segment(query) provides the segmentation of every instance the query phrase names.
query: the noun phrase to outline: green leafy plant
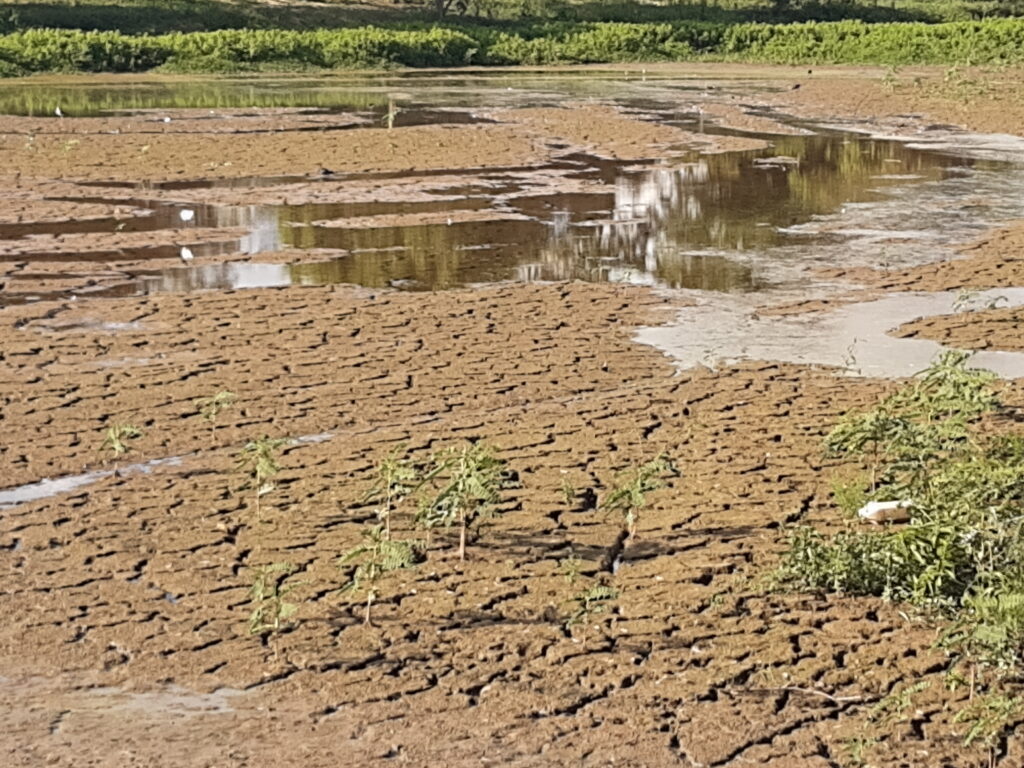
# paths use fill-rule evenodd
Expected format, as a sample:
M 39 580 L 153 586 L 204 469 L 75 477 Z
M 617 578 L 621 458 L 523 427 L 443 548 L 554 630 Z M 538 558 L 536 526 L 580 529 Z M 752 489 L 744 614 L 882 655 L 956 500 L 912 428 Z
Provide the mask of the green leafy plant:
M 1024 699 L 1006 696 L 1005 694 L 991 694 L 974 700 L 954 716 L 954 722 L 971 724 L 964 738 L 964 745 L 968 746 L 979 741 L 991 750 L 997 743 L 1013 725 L 1014 721 L 1024 713 Z
M 257 520 L 262 520 L 261 498 L 275 489 L 273 478 L 280 470 L 277 456 L 279 449 L 288 442 L 284 439 L 274 439 L 264 436 L 256 440 L 246 443 L 239 454 L 236 464 L 236 470 L 246 474 L 250 480 L 241 489 L 251 489 L 254 493 L 254 502 Z
M 290 601 L 286 598 L 298 585 L 281 586 L 284 579 L 295 572 L 295 567 L 289 562 L 279 562 L 252 568 L 253 578 L 250 590 L 250 602 L 252 607 L 249 618 L 248 627 L 250 634 L 276 633 L 298 610 L 298 604 Z
M 382 119 L 388 131 L 392 131 L 396 119 L 401 110 L 394 98 L 389 98 L 387 111 Z
M 139 72 L 160 68 L 187 72 L 398 66 L 426 67 L 437 66 L 584 63 L 639 61 L 685 61 L 708 57 L 782 64 L 867 63 L 885 65 L 971 63 L 1020 63 L 1024 56 L 1018 43 L 1024 26 L 1020 18 L 951 21 L 947 23 L 867 23 L 859 19 L 820 20 L 814 12 L 790 12 L 786 19 L 806 18 L 803 24 L 759 23 L 776 17 L 769 11 L 754 12 L 749 23 L 736 23 L 735 8 L 720 9 L 714 19 L 682 17 L 679 4 L 665 6 L 600 4 L 597 18 L 573 18 L 568 6 L 561 6 L 571 18 L 555 22 L 540 18 L 502 26 L 435 23 L 426 28 L 386 29 L 374 26 L 301 30 L 270 28 L 293 23 L 294 7 L 270 21 L 254 5 L 244 7 L 262 18 L 259 24 L 221 21 L 214 31 L 201 31 L 209 18 L 221 18 L 224 3 L 191 19 L 185 30 L 162 35 L 155 32 L 180 27 L 181 19 L 196 16 L 195 1 L 170 13 L 163 7 L 159 29 L 153 28 L 154 8 L 126 26 L 125 18 L 108 19 L 109 27 L 153 33 L 135 34 L 96 29 L 98 4 L 89 6 L 89 30 L 43 28 L 19 29 L 0 36 L 0 77 L 42 72 Z M 952 68 L 941 86 L 948 95 L 964 98 L 980 93 L 983 84 Z M 36 27 L 67 26 L 68 6 L 51 8 L 59 13 Z M 540 0 L 521 0 L 504 4 L 510 7 L 548 5 Z M 846 4 L 826 19 L 851 11 Z M 18 6 L 45 10 L 45 3 Z M 819 15 L 827 4 L 813 4 Z M 106 13 L 125 13 L 112 7 Z
M 383 535 L 387 538 L 391 537 L 392 516 L 396 508 L 406 499 L 415 493 L 431 477 L 422 475 L 416 466 L 409 460 L 401 457 L 407 448 L 404 444 L 397 446 L 377 465 L 375 482 L 363 497 L 363 503 L 378 501 L 379 505 L 377 515 L 383 526 Z
M 454 449 L 435 457 L 434 466 L 430 471 L 431 491 L 421 500 L 417 518 L 418 524 L 430 531 L 438 527 L 449 528 L 456 524 L 459 528 L 459 559 L 464 560 L 469 529 L 491 516 L 500 498 L 500 491 L 508 485 L 504 462 L 495 456 L 489 447 L 478 443 Z
M 126 423 L 117 423 L 106 428 L 100 451 L 109 450 L 115 459 L 127 454 L 131 449 L 131 441 L 144 435 L 141 429 L 134 425 Z
M 559 571 L 569 584 L 572 585 L 576 583 L 580 576 L 583 564 L 583 560 L 575 555 L 571 555 L 559 561 Z
M 646 505 L 646 495 L 662 486 L 662 477 L 668 474 L 676 474 L 675 468 L 669 459 L 662 454 L 655 458 L 627 472 L 616 486 L 611 489 L 601 505 L 602 510 L 621 513 L 629 539 L 634 536 L 641 511 Z
M 885 697 L 875 704 L 870 711 L 870 720 L 877 723 L 889 724 L 902 722 L 913 704 L 914 697 L 925 690 L 930 686 L 930 681 L 923 681 L 907 686 Z
M 421 561 L 426 548 L 425 542 L 419 539 L 397 540 L 385 536 L 383 526 L 377 525 L 365 531 L 363 543 L 346 552 L 339 560 L 339 566 L 343 567 L 356 562 L 350 573 L 349 579 L 342 591 L 365 591 L 366 597 L 364 623 L 368 625 L 372 624 L 371 610 L 373 602 L 377 599 L 380 580 L 389 573 L 401 569 L 409 568 Z
M 571 505 L 574 501 L 576 497 L 576 488 L 567 480 L 563 480 L 560 489 L 561 495 L 564 501 L 567 505 Z
M 1009 433 L 1007 420 L 997 429 L 1000 408 L 993 374 L 968 368 L 966 353 L 946 352 L 914 381 L 886 398 L 871 412 L 847 415 L 826 440 L 828 452 L 866 468 L 870 479 L 859 498 L 853 488 L 844 491 L 847 506 L 864 499 L 909 501 L 909 524 L 869 530 L 854 523 L 828 537 L 806 527 L 793 531 L 777 575 L 789 587 L 873 595 L 906 602 L 949 622 L 940 645 L 971 666 L 973 682 L 977 665 L 1001 673 L 1019 669 L 1024 657 L 1024 437 Z
M 210 425 L 211 435 L 211 443 L 215 435 L 217 417 L 222 411 L 236 403 L 236 396 L 232 391 L 223 390 L 210 397 L 200 398 L 192 401 L 200 417 Z
M 851 764 L 858 767 L 867 765 L 867 754 L 877 745 L 878 739 L 862 735 L 847 739 L 844 743 L 845 748 Z
M 610 603 L 619 597 L 619 592 L 612 587 L 601 583 L 597 583 L 573 595 L 568 602 L 570 609 L 563 626 L 568 632 L 575 625 L 587 623 L 595 616 L 604 613 L 607 609 Z

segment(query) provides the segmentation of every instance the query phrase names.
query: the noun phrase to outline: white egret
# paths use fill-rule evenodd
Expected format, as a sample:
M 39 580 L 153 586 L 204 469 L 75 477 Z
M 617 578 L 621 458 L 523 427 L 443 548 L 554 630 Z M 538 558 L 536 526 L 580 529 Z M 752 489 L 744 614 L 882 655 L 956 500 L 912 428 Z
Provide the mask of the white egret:
M 191 249 L 186 246 L 182 246 L 180 250 L 180 255 L 181 259 L 185 262 L 191 262 L 194 258 L 194 254 Z
M 179 216 L 182 222 L 189 222 L 193 220 L 195 215 L 195 211 L 191 209 L 183 209 L 179 211 Z
M 54 114 L 59 118 L 63 118 L 64 114 L 60 106 L 59 105 L 54 109 Z

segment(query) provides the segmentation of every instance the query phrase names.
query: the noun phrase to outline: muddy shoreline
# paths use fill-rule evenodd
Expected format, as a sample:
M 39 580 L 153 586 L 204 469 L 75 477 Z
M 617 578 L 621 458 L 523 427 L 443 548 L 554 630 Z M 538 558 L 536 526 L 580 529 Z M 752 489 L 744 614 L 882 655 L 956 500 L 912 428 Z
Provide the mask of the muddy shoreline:
M 851 746 L 872 737 L 871 765 L 987 766 L 988 753 L 962 744 L 965 726 L 953 720 L 968 691 L 945 691 L 946 658 L 933 647 L 937 629 L 879 600 L 765 593 L 762 582 L 793 523 L 840 526 L 829 490 L 835 467 L 821 458 L 820 440 L 843 411 L 868 406 L 894 385 L 888 381 L 840 376 L 830 369 L 758 361 L 678 371 L 666 355 L 633 340 L 638 328 L 669 323 L 686 298 L 627 284 L 511 283 L 423 294 L 341 285 L 46 300 L 0 307 L 0 409 L 8 434 L 0 448 L 5 488 L 93 471 L 102 473 L 72 491 L 0 509 L 0 556 L 9 621 L 0 625 L 0 750 L 9 765 L 279 765 L 301 756 L 307 765 L 531 765 L 831 766 L 848 764 Z M 0 119 L 9 174 L 0 181 L 7 223 L 134 217 L 128 189 L 122 205 L 46 201 L 72 186 L 55 178 L 123 180 L 316 172 L 311 157 L 335 171 L 537 165 L 571 150 L 621 158 L 686 157 L 688 131 L 601 108 L 564 115 L 540 108 L 502 124 L 251 134 L 218 144 L 205 135 L 85 134 L 65 153 L 58 135 L 38 139 L 42 160 Z M 345 579 L 336 558 L 357 543 L 374 510 L 362 500 L 376 462 L 400 443 L 416 458 L 468 439 L 493 444 L 520 480 L 459 563 L 448 535 L 433 540 L 426 563 L 382 583 L 376 628 L 361 625 L 361 602 L 338 592 Z M 111 283 L 139 260 L 32 262 L 32 254 L 148 245 L 172 248 L 150 265 L 177 263 L 199 227 L 137 232 L 44 236 L 41 245 L 8 240 L 2 291 L 24 279 L 27 291 Z M 830 274 L 864 296 L 908 290 L 976 290 L 1020 285 L 1020 225 L 1011 225 L 967 247 L 962 260 L 904 269 Z M 622 471 L 664 451 L 683 471 L 651 496 L 636 538 L 622 549 L 618 521 L 593 507 Z M 299 609 L 294 624 L 267 642 L 246 632 L 252 568 L 284 560 L 293 564 Z M 982 309 L 906 327 L 901 332 L 1016 350 L 1019 325 L 1013 309 Z M 281 475 L 260 522 L 233 468 L 239 445 L 262 434 L 295 440 L 283 450 Z M 581 558 L 583 577 L 608 579 L 621 594 L 608 612 L 569 632 L 562 623 L 574 591 L 559 563 L 571 555 Z M 921 680 L 930 685 L 914 702 L 914 715 L 883 734 L 872 731 L 871 706 Z M 112 462 L 97 451 L 106 425 L 131 422 L 144 430 L 128 456 Z M 212 428 L 196 415 L 195 399 L 228 389 L 239 397 Z M 153 193 L 198 208 L 207 194 L 244 202 L 246 190 Z M 317 259 L 321 252 L 260 253 L 258 261 Z M 1022 765 L 1021 745 L 1011 738 L 997 764 Z M 1024 404 L 1020 380 L 1005 384 L 1009 404 Z M 357 198 L 390 182 L 356 180 Z M 720 109 L 716 119 L 742 122 L 735 110 Z M 132 470 L 137 463 L 172 457 L 176 461 Z M 249 260 L 230 249 L 215 260 Z M 408 184 L 411 201 L 428 187 Z

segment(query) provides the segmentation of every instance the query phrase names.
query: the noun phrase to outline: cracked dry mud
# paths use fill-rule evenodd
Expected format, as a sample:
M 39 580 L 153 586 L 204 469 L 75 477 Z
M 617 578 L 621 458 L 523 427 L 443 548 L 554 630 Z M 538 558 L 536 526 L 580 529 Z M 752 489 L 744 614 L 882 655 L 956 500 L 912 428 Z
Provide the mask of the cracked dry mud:
M 930 685 L 867 755 L 872 766 L 986 766 L 988 754 L 962 745 L 964 725 L 952 721 L 967 692 L 947 693 L 935 629 L 878 600 L 769 593 L 762 582 L 794 520 L 837 526 L 820 440 L 842 412 L 874 403 L 892 384 L 769 362 L 677 373 L 669 359 L 630 340 L 635 327 L 668 319 L 670 301 L 639 287 L 569 283 L 412 294 L 334 286 L 36 303 L 0 308 L 0 402 L 4 488 L 174 456 L 181 461 L 107 475 L 67 493 L 0 509 L 0 564 L 5 622 L 0 623 L 0 760 L 10 766 L 550 765 L 819 767 L 850 765 L 854 748 L 875 735 L 869 720 L 873 704 L 922 680 Z M 346 578 L 336 563 L 375 515 L 362 499 L 377 461 L 402 442 L 415 458 L 470 438 L 493 445 L 520 479 L 459 562 L 451 535 L 435 537 L 426 563 L 384 580 L 373 627 L 363 627 L 361 599 L 337 593 Z M 592 507 L 621 471 L 664 451 L 682 472 L 651 496 L 634 538 L 623 547 L 619 522 Z M 289 560 L 300 607 L 295 623 L 267 641 L 247 633 L 249 568 Z M 276 490 L 264 498 L 264 521 L 258 522 L 233 464 L 240 444 L 259 435 L 320 438 L 286 446 Z M 585 577 L 602 575 L 621 592 L 609 611 L 568 632 L 562 625 L 572 594 L 558 561 L 575 554 Z M 146 431 L 127 458 L 109 463 L 96 451 L 107 423 L 132 420 Z M 195 414 L 194 399 L 226 388 L 239 396 L 212 429 Z M 999 765 L 1021 766 L 1024 749 L 1011 737 Z M 107 216 L 105 208 L 65 208 L 54 216 Z M 1009 383 L 1005 399 L 1022 404 L 1020 383 Z
M 196 295 L 9 309 L 2 396 L 10 436 L 3 451 L 7 483 L 26 483 L 99 465 L 95 446 L 105 419 L 133 419 L 146 429 L 137 458 L 183 456 L 181 464 L 99 481 L 57 500 L 40 500 L 9 509 L 0 524 L 8 621 L 0 630 L 7 765 L 273 765 L 302 753 L 305 764 L 353 764 L 393 758 L 415 765 L 530 764 L 838 765 L 843 742 L 858 732 L 866 705 L 922 674 L 941 690 L 944 658 L 927 650 L 935 635 L 878 601 L 759 595 L 755 580 L 780 545 L 780 525 L 796 519 L 834 520 L 816 445 L 837 412 L 869 403 L 882 387 L 797 368 L 763 364 L 677 375 L 657 353 L 628 341 L 632 325 L 655 319 L 662 303 L 641 289 L 574 284 L 500 287 L 435 295 L 379 294 L 341 288 Z M 460 564 L 449 539 L 437 540 L 426 564 L 386 582 L 374 629 L 361 626 L 358 601 L 338 596 L 337 555 L 354 544 L 373 511 L 359 502 L 376 459 L 404 440 L 415 455 L 466 438 L 485 438 L 522 479 Z M 613 581 L 622 594 L 613 612 L 568 638 L 558 620 L 574 590 L 559 573 L 558 560 L 575 552 L 591 573 L 605 566 L 619 530 L 615 520 L 562 498 L 561 483 L 603 490 L 621 469 L 664 450 L 684 471 L 653 499 Z M 247 567 L 284 560 L 297 564 L 304 597 L 297 624 L 266 645 L 246 633 Z M 231 469 L 237 444 L 263 432 L 279 437 L 331 432 L 331 440 L 290 446 L 262 527 Z M 948 712 L 924 698 L 906 739 L 885 745 L 885 764 L 967 765 Z M 214 432 L 194 416 L 193 398 L 223 388 L 239 393 L 239 405 Z M 124 329 L 113 333 L 93 328 L 97 316 Z

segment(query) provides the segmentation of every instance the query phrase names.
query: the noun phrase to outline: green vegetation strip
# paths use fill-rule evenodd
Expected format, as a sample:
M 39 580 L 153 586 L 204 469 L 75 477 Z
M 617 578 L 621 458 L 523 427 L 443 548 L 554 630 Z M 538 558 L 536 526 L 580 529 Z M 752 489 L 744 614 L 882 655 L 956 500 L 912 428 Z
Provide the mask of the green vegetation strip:
M 797 64 L 849 63 L 897 65 L 954 63 L 977 64 L 1020 63 L 1024 58 L 1024 18 L 938 24 L 906 23 L 870 24 L 858 21 L 787 24 L 726 24 L 695 22 L 655 23 L 543 23 L 501 27 L 425 26 L 396 29 L 371 27 L 305 31 L 245 29 L 159 35 L 127 35 L 116 32 L 34 29 L 0 36 L 0 76 L 14 76 L 42 72 L 134 72 L 155 70 L 206 72 L 404 67 L 712 60 L 726 60 Z

